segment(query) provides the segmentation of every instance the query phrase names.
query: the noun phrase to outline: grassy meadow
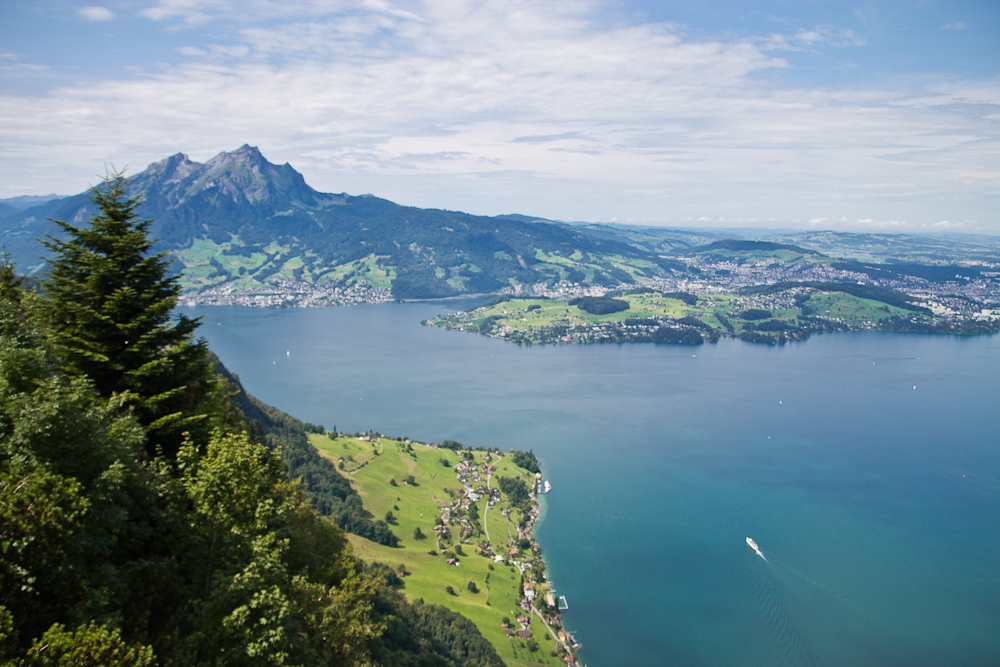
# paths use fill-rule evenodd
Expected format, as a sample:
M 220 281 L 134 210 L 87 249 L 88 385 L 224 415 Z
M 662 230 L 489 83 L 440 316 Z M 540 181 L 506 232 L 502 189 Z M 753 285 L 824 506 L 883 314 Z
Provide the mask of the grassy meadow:
M 445 448 L 375 436 L 369 441 L 357 437 L 310 434 L 310 442 L 325 456 L 337 464 L 343 463 L 342 473 L 358 492 L 367 511 L 376 519 L 384 520 L 391 511 L 390 529 L 401 539 L 396 548 L 380 545 L 355 535 L 349 535 L 357 557 L 386 564 L 397 572 L 406 572 L 399 589 L 410 599 L 422 598 L 425 603 L 442 605 L 461 613 L 473 621 L 509 665 L 557 665 L 565 663 L 549 654 L 557 645 L 538 618 L 533 616 L 530 629 L 539 649 L 531 652 L 523 639 L 507 637 L 501 623 L 504 616 L 513 620 L 524 612 L 517 608 L 521 575 L 519 569 L 477 554 L 476 544 L 486 540 L 485 532 L 472 534 L 460 547 L 464 555 L 458 555 L 459 566 L 447 565 L 447 558 L 456 557 L 455 546 L 461 531 L 455 517 L 450 520 L 451 540 L 439 540 L 434 528 L 443 503 L 452 504 L 462 485 L 456 477 L 454 466 L 464 460 L 460 454 Z M 512 509 L 509 527 L 499 510 L 512 508 L 505 497 L 487 511 L 488 495 L 476 504 L 492 546 L 499 553 L 510 553 L 507 543 L 521 517 Z M 534 475 L 514 465 L 509 457 L 489 454 L 490 464 L 496 467 L 488 486 L 495 488 L 497 476 L 519 477 L 533 485 Z M 477 451 L 472 453 L 478 466 L 487 452 Z M 403 482 L 409 475 L 415 479 L 413 485 Z M 469 591 L 469 582 L 474 582 L 478 592 Z M 418 527 L 425 538 L 413 536 Z
M 208 239 L 196 239 L 186 248 L 175 251 L 175 255 L 184 268 L 183 281 L 186 290 L 195 290 L 227 283 L 237 290 L 259 288 L 263 285 L 256 274 L 261 273 L 265 280 L 275 276 L 323 285 L 364 279 L 374 287 L 389 289 L 396 273 L 392 267 L 378 265 L 380 258 L 373 254 L 354 261 L 334 266 L 326 263 L 309 250 L 273 242 L 259 251 L 247 255 L 237 254 L 243 245 L 238 237 L 233 237 L 230 241 L 218 244 Z

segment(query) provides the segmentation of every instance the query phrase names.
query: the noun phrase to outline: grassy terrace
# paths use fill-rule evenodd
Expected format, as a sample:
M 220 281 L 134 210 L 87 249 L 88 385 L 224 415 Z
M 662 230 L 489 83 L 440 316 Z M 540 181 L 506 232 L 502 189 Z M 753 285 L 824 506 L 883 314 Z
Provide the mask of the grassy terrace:
M 364 508 L 379 520 L 392 512 L 391 529 L 401 540 L 396 549 L 377 544 L 355 535 L 349 535 L 357 556 L 386 564 L 397 572 L 407 572 L 398 588 L 410 599 L 422 598 L 426 603 L 443 605 L 468 617 L 497 649 L 504 661 L 512 665 L 565 665 L 561 659 L 549 654 L 558 646 L 536 615 L 532 615 L 529 629 L 538 649 L 531 651 L 527 642 L 517 637 L 508 638 L 500 622 L 508 616 L 514 630 L 518 629 L 515 618 L 525 613 L 517 607 L 522 574 L 512 561 L 534 557 L 531 549 L 512 558 L 507 540 L 517 537 L 516 527 L 522 517 L 502 495 L 494 506 L 488 508 L 489 494 L 475 503 L 494 550 L 508 555 L 507 565 L 478 554 L 477 544 L 486 541 L 485 531 L 475 531 L 459 544 L 462 521 L 451 511 L 447 527 L 451 538 L 439 538 L 433 527 L 442 515 L 442 502 L 454 507 L 464 488 L 453 467 L 466 460 L 457 452 L 418 443 L 375 437 L 370 441 L 353 437 L 310 434 L 310 442 L 325 456 L 335 462 L 362 498 Z M 531 486 L 535 476 L 513 464 L 509 457 L 489 454 L 490 464 L 494 466 L 489 486 L 496 489 L 498 476 L 521 478 Z M 476 450 L 473 454 L 477 468 L 488 453 Z M 479 481 L 466 480 L 474 485 L 486 484 L 486 473 L 482 473 Z M 510 510 L 509 524 L 500 513 L 503 509 Z M 458 557 L 459 566 L 449 565 L 447 559 Z M 478 593 L 469 591 L 469 582 L 474 582 Z M 414 537 L 418 527 L 424 539 Z M 412 475 L 414 484 L 404 483 Z M 456 544 L 464 555 L 456 555 Z

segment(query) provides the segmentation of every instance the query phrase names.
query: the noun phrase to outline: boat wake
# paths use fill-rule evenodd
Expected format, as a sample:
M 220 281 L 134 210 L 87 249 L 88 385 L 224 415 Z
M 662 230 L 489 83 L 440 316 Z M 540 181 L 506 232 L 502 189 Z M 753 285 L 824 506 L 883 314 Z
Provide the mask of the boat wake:
M 771 560 L 764 559 L 766 564 L 754 569 L 754 598 L 761 608 L 770 644 L 775 653 L 774 664 L 820 665 L 820 660 L 814 647 L 825 646 L 824 654 L 831 650 L 837 652 L 836 644 L 845 641 L 847 636 L 864 628 L 876 625 L 900 639 L 906 647 L 907 657 L 938 664 L 948 664 L 961 654 L 954 647 L 934 645 L 912 629 L 903 627 L 856 600 L 844 595 L 789 565 L 773 554 Z M 815 633 L 820 626 L 828 628 L 810 641 L 795 619 L 802 619 Z M 831 645 L 830 623 L 841 628 L 832 634 L 840 638 Z
M 799 589 L 804 582 L 809 590 L 819 592 L 823 597 L 834 602 L 836 607 L 847 611 L 849 615 L 861 620 L 865 624 L 874 624 L 903 640 L 912 651 L 923 659 L 929 659 L 942 664 L 948 664 L 962 653 L 954 647 L 945 647 L 932 645 L 919 633 L 907 628 L 877 612 L 860 602 L 840 593 L 798 570 L 784 563 L 778 562 L 770 566 L 777 580 L 790 590 Z
M 784 600 L 786 588 L 774 577 L 774 569 L 765 558 L 766 566 L 756 567 L 753 582 L 753 597 L 760 610 L 764 634 L 770 655 L 769 665 L 780 666 L 817 666 L 821 664 L 810 647 L 805 637 L 794 621 Z M 755 549 L 757 553 L 763 557 L 759 550 Z

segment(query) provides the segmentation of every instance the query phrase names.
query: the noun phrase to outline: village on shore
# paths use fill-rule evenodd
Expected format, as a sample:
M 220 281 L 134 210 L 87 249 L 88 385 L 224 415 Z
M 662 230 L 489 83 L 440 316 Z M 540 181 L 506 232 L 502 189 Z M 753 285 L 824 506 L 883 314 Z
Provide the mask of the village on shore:
M 533 535 L 542 513 L 540 499 L 552 486 L 542 480 L 539 464 L 533 454 L 512 450 L 506 453 L 498 449 L 468 448 L 454 442 L 424 443 L 406 438 L 391 438 L 372 432 L 349 435 L 334 434 L 330 445 L 314 436 L 310 439 L 352 482 L 360 482 L 367 494 L 365 504 L 377 516 L 382 511 L 379 496 L 389 510 L 386 518 L 398 522 L 400 538 L 416 551 L 411 557 L 447 567 L 431 586 L 449 590 L 445 600 L 456 601 L 458 586 L 445 586 L 444 581 L 477 577 L 484 568 L 486 587 L 497 587 L 485 603 L 503 607 L 496 611 L 502 633 L 494 636 L 529 648 L 517 662 L 542 660 L 545 665 L 554 658 L 561 664 L 581 666 L 576 651 L 582 644 L 565 627 L 562 612 L 569 608 L 565 596 L 560 596 L 548 578 L 542 548 Z M 414 575 L 405 562 L 393 568 L 395 576 L 417 595 L 434 575 L 430 569 Z M 420 513 L 412 532 L 421 539 L 433 539 L 433 550 L 408 541 L 409 523 L 403 524 L 406 508 L 419 504 Z M 390 465 L 398 465 L 394 453 L 407 464 L 406 472 L 384 479 Z M 366 554 L 371 559 L 388 559 L 388 552 Z M 547 650 L 542 652 L 542 641 L 554 640 Z M 414 577 L 424 577 L 424 583 L 411 581 Z M 470 594 L 479 593 L 469 581 Z M 420 528 L 433 520 L 433 529 Z M 505 602 L 489 602 L 498 596 Z M 446 477 L 458 484 L 445 484 Z M 433 506 L 433 516 L 424 513 Z
M 574 664 L 576 642 L 573 636 L 562 628 L 562 616 L 560 609 L 569 608 L 563 596 L 557 601 L 554 588 L 547 579 L 540 545 L 534 539 L 532 531 L 541 514 L 537 495 L 541 489 L 541 473 L 536 473 L 536 483 L 530 491 L 531 508 L 519 523 L 511 524 L 510 509 L 499 509 L 507 528 L 507 540 L 494 538 L 497 543 L 503 542 L 503 547 L 495 547 L 489 536 L 475 544 L 478 554 L 499 564 L 512 565 L 522 573 L 521 592 L 523 596 L 516 605 L 525 613 L 516 618 L 517 630 L 511 622 L 502 624 L 508 637 L 515 635 L 523 639 L 530 639 L 529 618 L 532 613 L 537 615 L 566 651 L 568 664 Z M 502 458 L 502 453 L 487 451 L 482 456 L 482 461 L 477 463 L 474 459 L 454 466 L 456 480 L 461 483 L 465 495 L 452 504 L 440 503 L 441 523 L 434 527 L 439 535 L 449 529 L 454 514 L 460 527 L 462 542 L 468 544 L 473 532 L 467 513 L 472 505 L 487 497 L 487 512 L 501 502 L 501 491 L 496 487 L 489 484 L 496 467 L 492 463 L 493 457 Z M 459 565 L 458 559 L 449 559 L 449 564 Z

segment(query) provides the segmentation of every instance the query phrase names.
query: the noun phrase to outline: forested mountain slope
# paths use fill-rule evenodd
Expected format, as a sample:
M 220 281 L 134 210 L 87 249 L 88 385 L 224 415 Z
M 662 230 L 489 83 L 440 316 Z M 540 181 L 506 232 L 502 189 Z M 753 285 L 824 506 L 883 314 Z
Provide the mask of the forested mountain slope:
M 419 298 L 490 292 L 509 286 L 566 280 L 585 284 L 608 285 L 633 282 L 636 276 L 657 275 L 672 269 L 684 271 L 683 264 L 663 258 L 646 248 L 562 224 L 518 215 L 487 217 L 452 211 L 401 206 L 375 196 L 320 193 L 310 187 L 292 166 L 270 164 L 257 149 L 246 145 L 235 151 L 222 153 L 201 165 L 180 153 L 153 164 L 132 179 L 128 194 L 145 199 L 138 214 L 154 219 L 149 231 L 162 248 L 180 259 L 186 270 L 184 285 L 190 292 L 229 283 L 238 289 L 259 288 L 275 275 L 315 285 L 347 284 L 375 271 L 397 298 Z M 79 224 L 92 212 L 86 193 L 53 201 L 0 218 L 0 230 L 15 261 L 26 269 L 40 268 L 43 250 L 33 239 L 58 231 L 48 217 Z

